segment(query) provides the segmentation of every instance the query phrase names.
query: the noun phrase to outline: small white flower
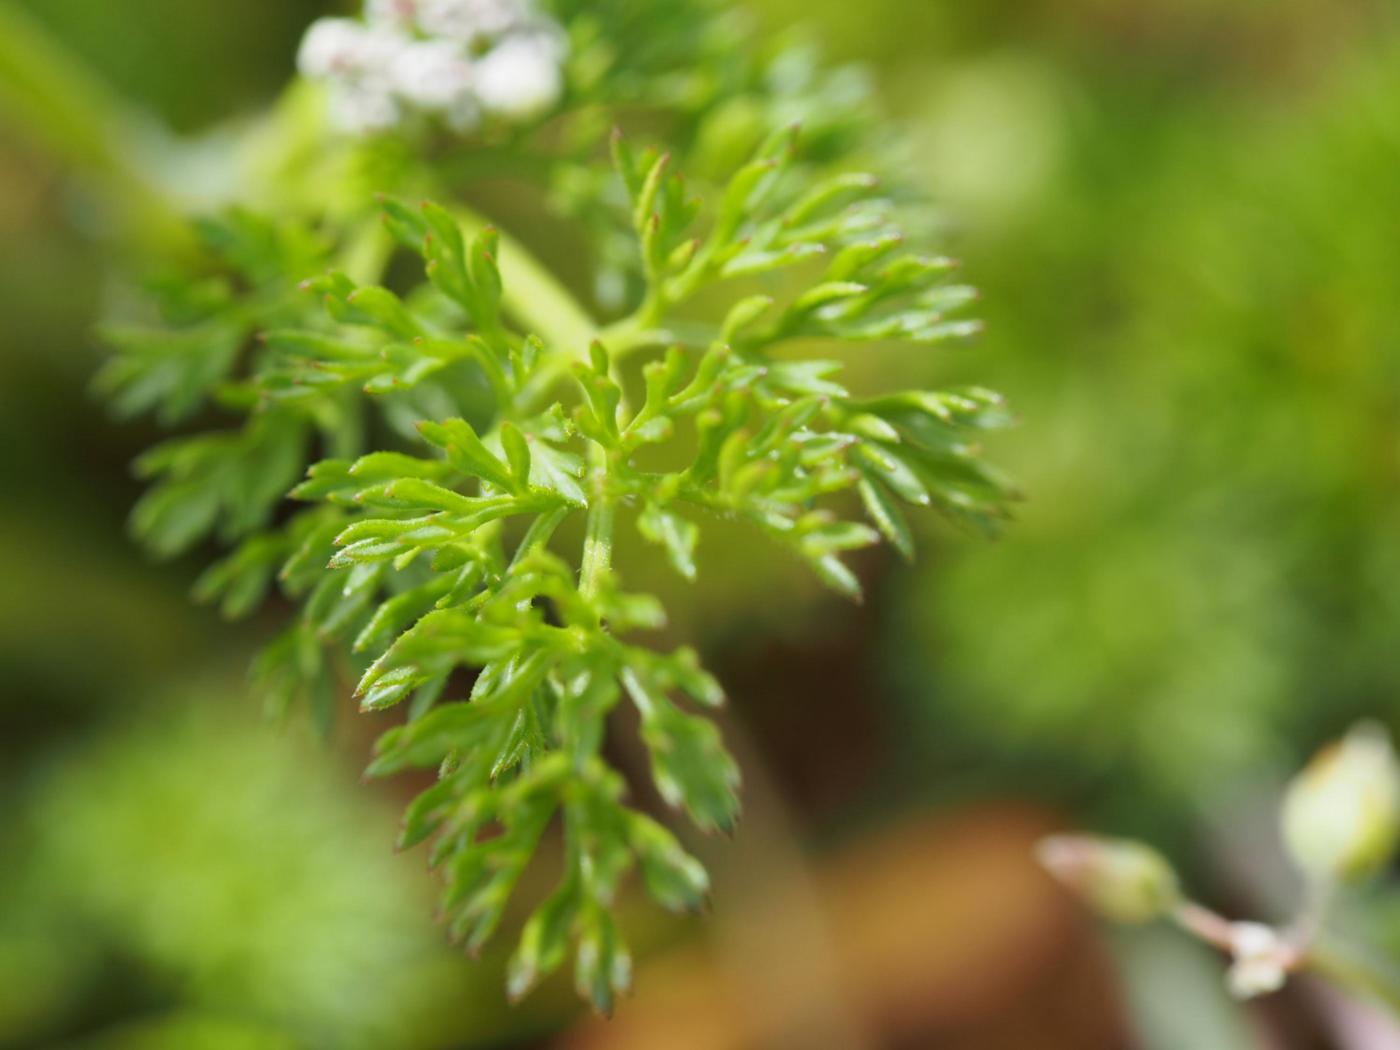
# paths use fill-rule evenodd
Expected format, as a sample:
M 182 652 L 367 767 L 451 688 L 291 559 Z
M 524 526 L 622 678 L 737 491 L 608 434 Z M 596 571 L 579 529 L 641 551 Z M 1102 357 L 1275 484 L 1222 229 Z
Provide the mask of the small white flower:
M 1227 985 L 1232 995 L 1244 1001 L 1282 989 L 1295 956 L 1294 949 L 1270 926 L 1252 922 L 1231 923 L 1231 951 L 1233 962 L 1227 974 Z
M 321 19 L 312 24 L 303 40 L 298 53 L 298 68 L 303 75 L 313 79 L 344 80 L 383 79 L 390 64 L 398 53 L 412 43 L 411 39 L 386 27 L 365 25 L 346 19 Z
M 560 46 L 552 36 L 541 33 L 508 37 L 479 60 L 476 71 L 476 91 L 483 108 L 489 113 L 512 119 L 524 119 L 538 114 L 556 103 L 563 91 Z
M 330 88 L 330 117 L 337 126 L 356 133 L 368 133 L 387 129 L 397 124 L 402 115 L 390 74 L 402 53 L 414 43 L 410 38 L 387 26 L 377 24 L 368 26 L 347 19 L 321 19 L 310 27 L 299 50 L 297 67 L 308 78 L 326 81 Z
M 396 126 L 402 118 L 401 107 L 385 86 L 367 82 L 334 83 L 330 98 L 330 118 L 337 127 L 354 134 L 368 134 L 388 130 Z
M 460 133 L 476 128 L 484 113 L 509 119 L 530 118 L 554 104 L 563 92 L 564 33 L 554 22 L 537 14 L 531 0 L 365 0 L 365 22 L 334 18 L 315 21 L 304 37 L 297 60 L 303 76 L 328 83 L 333 121 L 344 130 L 361 133 L 387 130 L 415 114 L 433 115 Z
M 411 42 L 399 50 L 388 67 L 388 78 L 394 90 L 405 103 L 432 112 L 445 112 L 459 108 L 472 95 L 473 81 L 472 69 L 463 49 L 453 42 L 441 40 Z
M 418 0 L 417 24 L 422 31 L 430 35 L 456 40 L 468 45 L 475 45 L 524 28 L 534 20 L 532 5 L 525 0 Z
M 368 32 L 364 26 L 352 20 L 339 18 L 324 18 L 316 21 L 309 27 L 300 45 L 297 58 L 298 69 L 305 76 L 316 79 L 325 78 L 359 68 L 362 64 Z
M 406 49 L 415 45 L 412 38 L 386 25 L 372 25 L 365 28 L 365 36 L 361 46 L 361 66 L 353 72 L 366 79 L 387 83 L 389 69 L 400 54 Z
M 417 20 L 421 0 L 367 0 L 365 7 L 365 17 L 371 23 L 381 23 L 400 28 L 412 28 Z

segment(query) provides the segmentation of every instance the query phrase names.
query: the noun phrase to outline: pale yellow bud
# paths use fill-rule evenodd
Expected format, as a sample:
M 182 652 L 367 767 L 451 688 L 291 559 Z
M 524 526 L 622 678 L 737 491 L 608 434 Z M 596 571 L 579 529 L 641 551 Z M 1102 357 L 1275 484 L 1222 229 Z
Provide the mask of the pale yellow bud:
M 1287 847 L 1300 867 L 1315 879 L 1357 881 L 1375 873 L 1391 859 L 1400 840 L 1400 770 L 1387 732 L 1377 724 L 1367 723 L 1353 728 L 1344 739 L 1322 750 L 1294 780 L 1288 790 L 1282 810 L 1282 831 Z
M 1037 845 L 1037 858 L 1044 868 L 1091 907 L 1106 917 L 1123 923 L 1144 923 L 1168 914 L 1181 900 L 1177 880 L 1171 866 L 1156 850 L 1136 841 L 1077 835 L 1062 835 L 1045 838 Z

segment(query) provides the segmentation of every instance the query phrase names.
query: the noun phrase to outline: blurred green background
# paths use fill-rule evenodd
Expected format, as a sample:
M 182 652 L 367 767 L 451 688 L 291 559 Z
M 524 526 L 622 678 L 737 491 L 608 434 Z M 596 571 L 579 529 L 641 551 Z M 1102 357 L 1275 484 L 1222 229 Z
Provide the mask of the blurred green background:
M 137 490 L 125 465 L 154 432 L 109 421 L 86 387 L 99 359 L 90 328 L 115 287 L 105 276 L 112 258 L 80 184 L 0 123 L 0 893 L 0 1047 L 611 1047 L 1288 1048 L 1349 1046 L 1337 1005 L 1304 986 L 1247 1012 L 1226 1002 L 1212 959 L 1150 932 L 1105 941 L 1031 868 L 1028 844 L 1045 829 L 1073 824 L 1153 838 L 1182 860 L 1202 897 L 1266 915 L 1293 891 L 1277 874 L 1270 794 L 1318 743 L 1363 714 L 1400 724 L 1400 13 L 1392 0 L 745 0 L 765 33 L 799 26 L 835 58 L 867 64 L 982 299 L 988 334 L 973 347 L 920 357 L 875 350 L 855 367 L 935 384 L 972 380 L 1007 392 L 1022 424 L 990 450 L 1030 493 L 1018 522 L 995 544 L 931 525 L 917 568 L 878 558 L 862 564 L 873 600 L 854 610 L 779 567 L 756 604 L 747 560 L 712 540 L 698 592 L 668 601 L 736 698 L 730 722 L 746 769 L 749 818 L 735 841 L 701 846 L 718 879 L 713 917 L 676 925 L 640 908 L 628 927 L 640 953 L 638 992 L 609 1026 L 580 1015 L 560 981 L 514 1012 L 502 1006 L 499 954 L 474 965 L 454 955 L 431 920 L 432 887 L 420 857 L 389 852 L 404 786 L 357 783 L 375 720 L 344 717 L 329 747 L 300 725 L 265 725 L 243 671 L 281 612 L 233 629 L 186 599 L 199 560 L 148 565 L 123 534 Z M 333 5 L 304 0 L 195 4 L 180 0 L 0 0 L 29 10 L 152 120 L 149 134 L 224 135 L 284 85 L 302 28 Z M 1374 938 L 1400 946 L 1400 904 L 1383 888 L 1362 904 L 1355 921 Z

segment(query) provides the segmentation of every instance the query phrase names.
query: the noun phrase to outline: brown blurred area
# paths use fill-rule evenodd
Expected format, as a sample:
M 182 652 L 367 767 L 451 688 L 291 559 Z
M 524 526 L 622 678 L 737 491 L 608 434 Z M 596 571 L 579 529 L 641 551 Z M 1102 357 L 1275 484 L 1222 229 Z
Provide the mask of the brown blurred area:
M 1031 845 L 1056 823 L 1050 815 L 1023 803 L 981 804 L 954 815 L 904 820 L 838 850 L 805 871 L 790 872 L 783 848 L 753 840 L 772 832 L 761 815 L 745 823 L 719 876 L 713 921 L 720 928 L 704 947 L 683 947 L 650 959 L 633 996 L 612 1020 L 598 1020 L 559 1040 L 562 1050 L 849 1050 L 864 1048 L 974 1050 L 1112 1050 L 1129 1046 L 1111 965 L 1085 918 L 1030 861 Z

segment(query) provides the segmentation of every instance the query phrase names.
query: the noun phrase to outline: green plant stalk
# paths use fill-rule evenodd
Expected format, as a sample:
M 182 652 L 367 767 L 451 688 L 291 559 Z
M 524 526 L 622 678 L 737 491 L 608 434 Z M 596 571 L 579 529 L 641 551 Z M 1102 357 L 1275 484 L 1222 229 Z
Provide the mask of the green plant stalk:
M 1353 949 L 1343 947 L 1329 938 L 1321 940 L 1311 947 L 1304 958 L 1305 968 L 1343 988 L 1381 1003 L 1395 1015 L 1400 1016 L 1400 972 L 1374 958 L 1365 956 Z
M 190 234 L 177 205 L 136 162 L 126 144 L 139 134 L 139 121 L 125 104 L 37 21 L 16 6 L 0 4 L 0 119 L 64 166 L 101 187 L 122 234 L 143 250 L 158 251 L 189 246 Z
M 120 233 L 137 251 L 157 253 L 188 249 L 193 242 L 182 203 L 147 175 L 131 143 L 139 138 L 139 122 L 127 105 L 76 56 L 30 15 L 11 5 L 0 5 L 0 118 L 64 167 L 97 186 L 119 222 Z M 546 267 L 519 242 L 502 232 L 500 246 L 505 306 L 526 328 L 572 358 L 585 359 L 588 346 L 599 334 L 598 324 Z M 470 209 L 459 207 L 455 211 L 469 235 L 490 224 Z
M 578 321 L 565 318 L 559 324 L 561 340 L 557 345 L 578 348 L 572 352 L 557 354 L 543 364 L 517 399 L 516 410 L 523 415 L 543 409 L 550 401 L 550 392 L 559 380 L 565 378 L 576 362 L 588 363 L 588 346 L 596 340 L 606 348 L 614 365 L 622 359 L 640 350 L 665 346 L 683 341 L 675 331 L 646 327 L 639 322 L 639 312 L 605 327 L 593 329 L 585 340 L 577 341 L 582 332 Z M 714 331 L 706 331 L 703 335 L 690 341 L 704 344 L 714 337 Z M 505 295 L 507 305 L 517 316 L 521 316 L 512 296 Z M 518 248 L 523 257 L 537 267 L 541 265 L 522 248 Z M 498 231 L 503 246 L 517 243 Z M 551 321 L 560 319 L 541 318 L 545 328 L 555 328 Z M 587 314 L 574 303 L 575 313 L 585 318 Z
M 146 177 L 130 150 L 132 120 L 122 102 L 41 26 L 14 8 L 0 8 L 0 110 L 39 146 L 64 165 L 100 184 L 115 211 L 125 218 L 120 232 L 137 250 L 154 252 L 187 249 L 192 241 L 182 207 L 171 194 Z M 657 333 L 640 332 L 634 319 L 625 320 L 605 332 L 539 259 L 509 234 L 498 230 L 504 307 L 526 327 L 556 350 L 557 366 L 547 369 L 538 387 L 526 392 L 526 402 L 542 397 L 575 361 L 586 360 L 590 344 L 604 334 L 620 354 L 655 344 Z M 610 568 L 616 505 L 602 492 L 589 508 L 580 583 L 584 594 L 594 597 Z M 346 265 L 358 271 L 379 271 L 387 257 L 388 240 L 375 226 L 350 247 Z M 462 204 L 453 208 L 468 237 L 491 225 L 487 219 Z
M 580 580 L 580 590 L 583 596 L 590 599 L 596 597 L 603 579 L 610 570 L 616 512 L 616 502 L 605 493 L 600 493 L 589 503 Z
M 569 360 L 587 360 L 588 346 L 601 335 L 599 326 L 571 293 L 559 282 L 542 262 L 511 235 L 495 226 L 499 239 L 499 263 L 503 284 L 503 302 L 507 310 L 522 323 L 526 331 L 538 336 L 550 347 L 563 351 Z M 493 224 L 470 208 L 459 204 L 451 209 L 467 236 L 474 236 Z

